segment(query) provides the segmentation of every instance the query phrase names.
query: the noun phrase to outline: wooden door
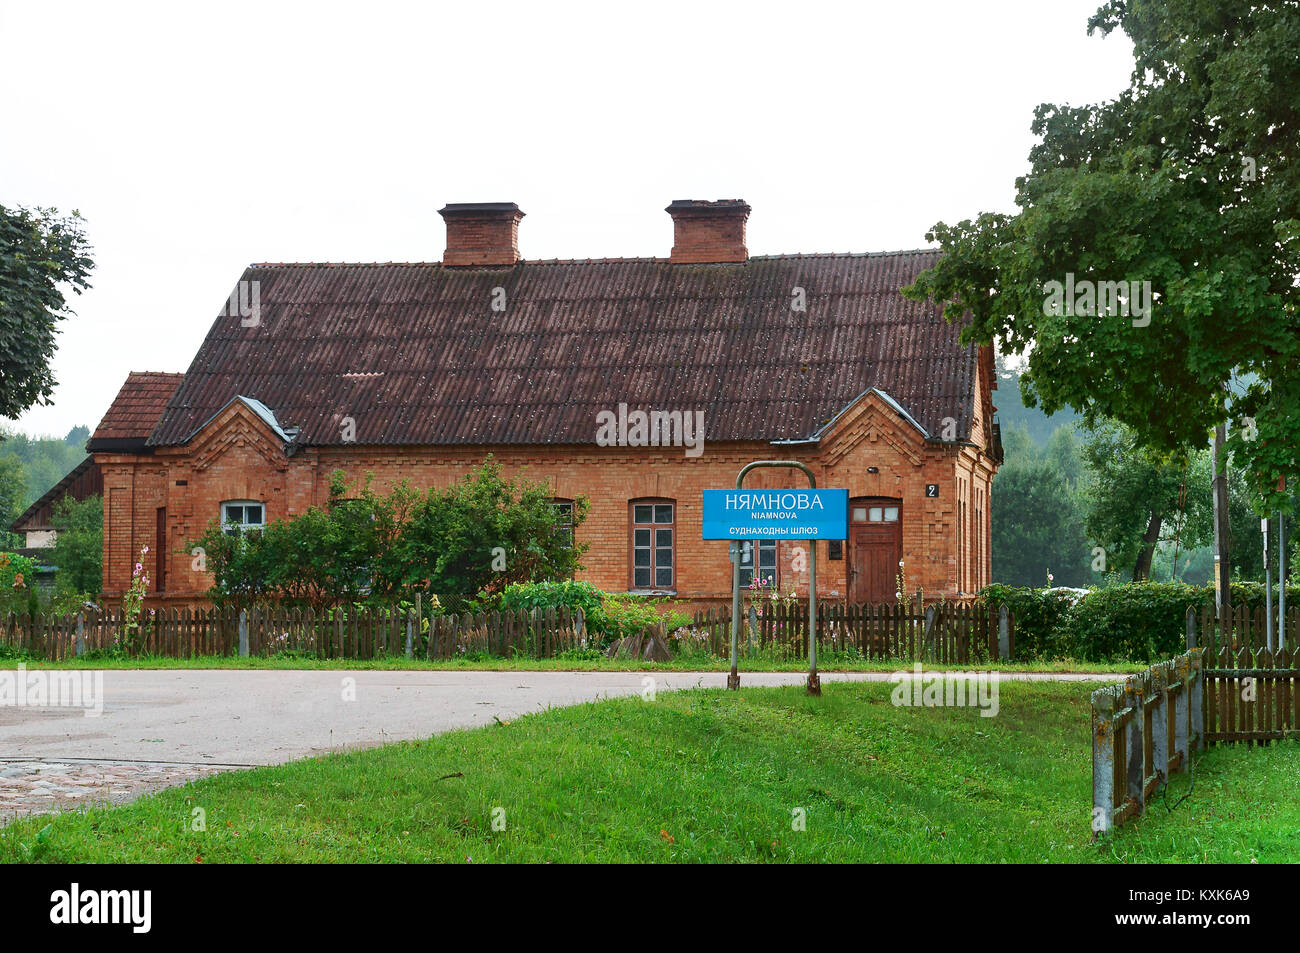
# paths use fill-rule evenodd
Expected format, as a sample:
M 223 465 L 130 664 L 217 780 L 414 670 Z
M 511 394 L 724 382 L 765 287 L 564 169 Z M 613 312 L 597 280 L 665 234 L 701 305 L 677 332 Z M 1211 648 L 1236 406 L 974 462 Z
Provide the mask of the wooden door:
M 885 498 L 864 498 L 852 501 L 850 509 L 849 601 L 854 604 L 896 602 L 898 564 L 902 557 L 901 518 L 901 500 Z

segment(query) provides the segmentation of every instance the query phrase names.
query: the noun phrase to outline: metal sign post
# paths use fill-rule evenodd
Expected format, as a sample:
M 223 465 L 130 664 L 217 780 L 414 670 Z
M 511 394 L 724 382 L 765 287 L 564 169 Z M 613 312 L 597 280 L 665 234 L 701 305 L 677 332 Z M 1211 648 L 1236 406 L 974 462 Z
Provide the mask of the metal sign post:
M 732 538 L 728 552 L 733 564 L 733 588 L 730 657 L 731 665 L 726 687 L 731 690 L 738 689 L 740 682 L 738 670 L 738 647 L 741 622 L 741 590 L 740 583 L 743 541 Z M 809 567 L 809 627 L 808 631 L 809 671 L 806 691 L 812 695 L 821 695 L 820 681 L 817 669 L 817 537 L 812 537 Z M 749 463 L 740 470 L 736 482 L 736 491 L 742 490 L 745 477 L 751 470 L 762 467 L 798 468 L 807 476 L 812 494 L 820 505 L 822 499 L 818 496 L 815 476 L 809 467 L 801 462 L 788 460 L 763 460 Z M 830 500 L 844 506 L 843 519 L 837 513 L 834 518 L 836 523 L 843 522 L 844 527 L 835 527 L 837 532 L 847 535 L 847 491 L 822 490 L 821 495 L 831 494 Z M 704 538 L 725 538 L 718 527 L 710 525 L 709 518 L 706 514 Z M 709 494 L 722 494 L 730 491 L 705 490 L 707 512 Z M 783 491 L 781 495 L 808 495 L 801 491 Z M 753 563 L 758 571 L 757 547 L 755 545 Z M 773 538 L 805 538 L 797 535 L 788 536 L 781 535 Z

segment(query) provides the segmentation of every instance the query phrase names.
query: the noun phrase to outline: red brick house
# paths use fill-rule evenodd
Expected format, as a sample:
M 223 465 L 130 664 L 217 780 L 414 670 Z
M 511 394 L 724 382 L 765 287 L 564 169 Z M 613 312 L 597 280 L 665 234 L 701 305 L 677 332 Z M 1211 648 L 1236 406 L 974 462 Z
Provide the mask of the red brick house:
M 849 488 L 852 538 L 845 544 L 819 543 L 819 590 L 825 599 L 893 600 L 899 559 L 905 560 L 908 590 L 960 600 L 989 582 L 991 481 L 1002 457 L 991 396 L 995 385 L 992 349 L 966 346 L 934 307 L 905 300 L 898 291 L 934 260 L 935 252 L 747 256 L 745 202 L 673 202 L 674 242 L 668 258 L 528 261 L 519 256 L 518 233 L 523 213 L 512 202 L 444 207 L 448 243 L 440 264 L 267 264 L 248 267 L 189 368 L 152 422 L 123 408 L 158 408 L 159 387 L 139 401 L 133 374 L 89 445 L 102 472 L 105 497 L 105 592 L 121 594 L 142 545 L 156 553 L 153 586 L 167 603 L 200 599 L 210 580 L 195 569 L 187 546 L 213 518 L 248 525 L 293 515 L 327 499 L 331 471 L 374 477 L 377 490 L 403 479 L 416 486 L 446 485 L 492 454 L 505 470 L 548 481 L 558 503 L 586 495 L 593 506 L 575 536 L 590 545 L 580 577 L 612 591 L 661 592 L 700 602 L 728 599 L 731 577 L 726 543 L 701 541 L 701 490 L 734 485 L 737 470 L 752 459 L 789 458 L 807 462 L 823 487 Z M 806 571 L 795 569 L 794 542 L 771 542 L 758 548 L 759 569 L 782 587 L 806 590 Z M 746 479 L 751 487 L 800 486 L 797 471 L 762 470 Z M 615 416 L 621 428 L 599 427 Z

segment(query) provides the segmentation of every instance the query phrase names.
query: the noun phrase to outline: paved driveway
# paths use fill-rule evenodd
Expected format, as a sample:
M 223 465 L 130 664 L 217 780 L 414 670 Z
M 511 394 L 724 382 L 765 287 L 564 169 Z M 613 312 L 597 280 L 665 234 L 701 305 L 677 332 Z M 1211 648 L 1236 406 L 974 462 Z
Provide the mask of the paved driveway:
M 655 691 L 726 685 L 724 673 L 271 671 L 197 670 L 103 671 L 103 712 L 88 718 L 81 709 L 0 705 L 0 823 L 19 815 L 102 801 L 121 802 L 166 785 L 182 783 L 216 770 L 272 764 L 307 756 L 429 736 L 449 729 L 482 725 L 557 706 L 641 693 L 651 677 Z M 742 673 L 742 686 L 803 684 L 805 676 L 799 673 Z M 1097 681 L 1108 676 L 1002 674 L 1003 679 Z M 890 673 L 823 674 L 823 681 L 888 681 Z
M 698 686 L 724 687 L 724 673 L 284 671 L 212 670 L 110 670 L 103 673 L 104 713 L 87 718 L 80 709 L 0 707 L 0 758 L 84 759 L 238 765 L 271 764 L 329 751 L 371 746 L 402 739 L 422 738 L 454 728 L 481 725 L 556 706 L 641 693 L 645 678 L 654 678 L 657 692 Z M 743 686 L 802 684 L 806 677 L 799 673 L 742 673 Z M 887 681 L 890 673 L 823 674 L 823 680 Z M 1002 674 L 1002 679 L 1098 680 L 1106 676 Z

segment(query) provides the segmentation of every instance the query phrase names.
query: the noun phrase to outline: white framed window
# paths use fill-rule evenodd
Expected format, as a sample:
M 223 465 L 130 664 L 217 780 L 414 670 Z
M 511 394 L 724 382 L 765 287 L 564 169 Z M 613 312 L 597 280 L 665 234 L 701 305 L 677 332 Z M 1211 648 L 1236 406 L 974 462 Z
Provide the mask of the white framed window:
M 748 588 L 754 582 L 754 555 L 756 550 L 758 557 L 758 575 L 762 585 L 771 588 L 777 586 L 777 542 L 773 540 L 752 542 L 744 540 L 741 545 L 740 584 L 742 588 Z
M 552 500 L 550 504 L 556 515 L 556 534 L 562 541 L 566 548 L 573 548 L 574 544 L 573 513 L 573 504 L 571 500 L 557 498 Z
M 249 531 L 260 531 L 265 526 L 265 508 L 263 502 L 250 500 L 233 500 L 221 502 L 221 518 L 222 528 L 226 535 L 237 536 Z

